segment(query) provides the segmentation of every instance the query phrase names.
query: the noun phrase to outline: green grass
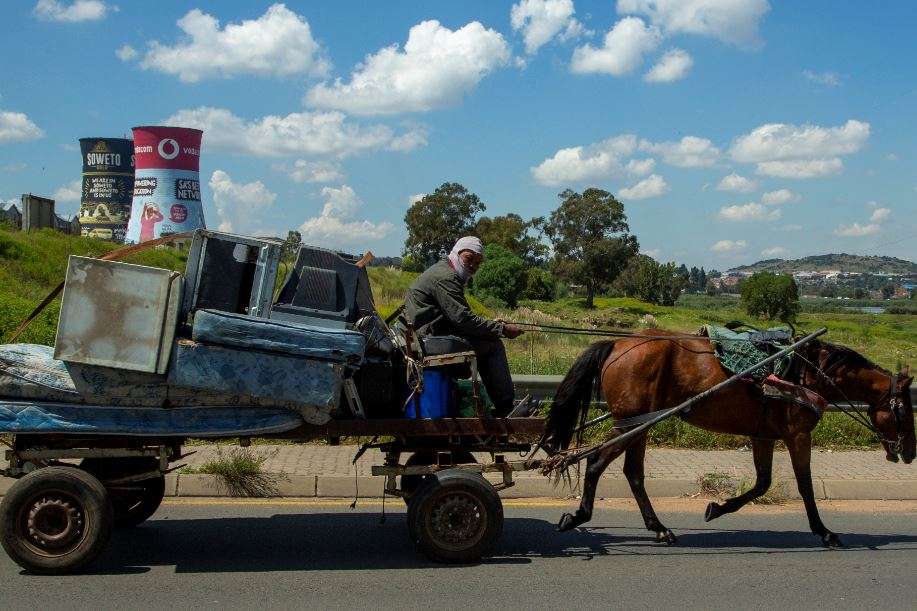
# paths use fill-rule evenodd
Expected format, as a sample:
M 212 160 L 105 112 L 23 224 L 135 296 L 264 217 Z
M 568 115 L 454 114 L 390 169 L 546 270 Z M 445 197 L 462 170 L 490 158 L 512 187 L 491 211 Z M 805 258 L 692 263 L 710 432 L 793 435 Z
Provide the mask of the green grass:
M 183 468 L 182 473 L 208 474 L 217 476 L 219 484 L 227 490 L 231 496 L 256 497 L 279 497 L 278 483 L 288 477 L 283 473 L 268 473 L 263 470 L 263 464 L 278 452 L 259 453 L 250 448 L 231 448 L 225 452 L 223 447 L 217 447 L 217 457 L 195 469 Z
M 48 229 L 28 233 L 0 228 L 0 341 L 4 341 L 19 322 L 65 277 L 68 255 L 97 257 L 114 250 L 118 245 L 94 239 L 67 235 Z M 33 322 L 18 341 L 50 345 L 54 342 L 60 303 L 59 297 Z M 184 271 L 186 256 L 172 248 L 158 248 L 126 258 L 125 262 Z

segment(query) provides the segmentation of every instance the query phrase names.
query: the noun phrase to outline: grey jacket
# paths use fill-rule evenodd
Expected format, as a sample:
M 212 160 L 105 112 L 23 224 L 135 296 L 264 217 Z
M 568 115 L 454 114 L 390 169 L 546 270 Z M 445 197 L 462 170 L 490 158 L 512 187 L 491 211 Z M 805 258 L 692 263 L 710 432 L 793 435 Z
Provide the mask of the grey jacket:
M 447 260 L 442 260 L 429 268 L 418 277 L 408 289 L 405 302 L 405 317 L 419 335 L 457 335 L 463 337 L 495 339 L 502 336 L 504 323 L 488 320 L 476 315 L 471 311 L 464 294 L 464 284 Z

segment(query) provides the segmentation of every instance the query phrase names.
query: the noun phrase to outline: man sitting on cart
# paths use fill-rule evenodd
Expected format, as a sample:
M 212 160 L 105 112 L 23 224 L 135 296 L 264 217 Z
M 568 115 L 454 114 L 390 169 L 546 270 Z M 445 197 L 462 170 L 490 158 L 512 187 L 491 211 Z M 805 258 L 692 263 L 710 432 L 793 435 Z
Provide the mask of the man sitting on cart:
M 405 315 L 408 322 L 419 336 L 434 335 L 438 336 L 451 335 L 461 337 L 471 345 L 476 354 L 479 370 L 486 389 L 493 403 L 496 415 L 505 416 L 513 409 L 514 393 L 505 348 L 500 338 L 516 338 L 524 332 L 514 324 L 482 318 L 472 312 L 464 294 L 465 285 L 474 276 L 484 259 L 484 249 L 480 238 L 467 236 L 459 239 L 447 257 L 427 269 L 409 287 L 405 303 Z

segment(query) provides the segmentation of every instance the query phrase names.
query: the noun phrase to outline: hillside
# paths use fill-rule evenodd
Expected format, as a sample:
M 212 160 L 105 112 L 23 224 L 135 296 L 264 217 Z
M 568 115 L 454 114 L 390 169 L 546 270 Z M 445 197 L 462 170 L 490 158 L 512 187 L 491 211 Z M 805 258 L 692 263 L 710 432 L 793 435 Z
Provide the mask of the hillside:
M 750 265 L 738 266 L 727 271 L 732 272 L 743 272 L 752 273 L 762 271 L 769 271 L 777 273 L 791 273 L 805 271 L 836 271 L 881 274 L 908 275 L 917 274 L 917 263 L 893 257 L 883 256 L 868 256 L 842 253 L 810 256 L 792 260 L 778 259 L 770 259 L 759 261 Z

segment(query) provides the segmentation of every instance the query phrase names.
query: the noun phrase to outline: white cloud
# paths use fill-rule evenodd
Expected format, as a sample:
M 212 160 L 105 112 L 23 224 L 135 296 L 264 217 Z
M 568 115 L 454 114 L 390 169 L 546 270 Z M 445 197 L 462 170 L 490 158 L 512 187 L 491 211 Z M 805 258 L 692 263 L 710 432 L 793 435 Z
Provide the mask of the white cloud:
M 804 70 L 802 73 L 804 77 L 810 81 L 820 85 L 835 87 L 841 85 L 841 78 L 838 73 L 829 71 L 820 73 L 809 70 Z
M 354 218 L 362 203 L 351 187 L 343 184 L 340 188 L 324 187 L 321 193 L 327 200 L 320 215 L 306 220 L 299 229 L 304 241 L 331 246 L 360 246 L 363 241 L 381 239 L 390 233 L 394 227 L 390 222 L 373 223 L 366 220 L 355 220 Z
M 726 239 L 728 240 L 721 240 L 717 242 L 710 247 L 711 251 L 719 253 L 734 253 L 739 252 L 745 249 L 747 245 L 746 240 L 741 240 L 735 241 Z
M 220 220 L 218 230 L 227 232 L 248 233 L 256 232 L 262 225 L 258 221 L 264 217 L 264 213 L 272 206 L 276 199 L 276 194 L 272 192 L 260 181 L 245 183 L 235 183 L 226 172 L 221 170 L 215 170 L 211 176 L 209 185 L 213 193 L 213 202 Z
M 577 47 L 573 54 L 570 68 L 572 72 L 581 74 L 590 73 L 601 73 L 622 76 L 633 72 L 643 63 L 644 55 L 656 49 L 661 39 L 661 34 L 657 28 L 646 25 L 641 18 L 627 17 L 617 22 L 605 35 L 602 47 L 594 47 L 590 44 Z
M 10 173 L 16 173 L 22 171 L 29 166 L 24 162 L 13 162 L 3 165 L 0 170 Z
M 307 155 L 327 155 L 344 156 L 366 151 L 382 149 L 404 150 L 402 139 L 413 132 L 397 135 L 389 127 L 382 125 L 363 126 L 346 121 L 345 114 L 338 112 L 310 112 L 294 113 L 284 116 L 269 115 L 253 121 L 246 121 L 225 109 L 209 107 L 200 107 L 195 109 L 183 109 L 164 120 L 165 124 L 186 127 L 191 127 L 204 130 L 204 142 L 208 149 L 258 156 Z M 412 140 L 416 144 L 425 143 L 425 138 L 414 135 Z
M 531 172 L 536 181 L 543 185 L 552 186 L 598 179 L 621 175 L 625 172 L 623 159 L 633 154 L 637 148 L 637 138 L 633 135 L 619 135 L 592 145 L 567 148 L 558 150 L 553 157 L 546 159 L 536 167 L 531 168 Z
M 727 206 L 720 209 L 718 216 L 722 220 L 743 222 L 746 221 L 771 221 L 779 219 L 782 214 L 780 209 L 770 209 L 756 202 L 750 202 L 746 204 Z
M 78 178 L 66 184 L 61 186 L 53 193 L 52 198 L 57 202 L 62 202 L 67 203 L 80 201 L 82 193 L 82 178 Z
M 627 172 L 636 176 L 644 176 L 651 173 L 654 169 L 656 164 L 655 159 L 651 158 L 647 158 L 645 159 L 631 159 L 626 165 Z
M 693 60 L 690 54 L 683 50 L 678 48 L 667 51 L 648 72 L 644 76 L 644 81 L 657 83 L 670 82 L 682 79 L 686 76 L 693 65 Z
M 875 209 L 870 217 L 870 221 L 874 223 L 881 223 L 887 219 L 891 212 L 889 208 L 880 207 Z
M 342 180 L 344 176 L 338 163 L 329 161 L 312 161 L 301 159 L 297 159 L 287 173 L 294 182 L 301 183 L 325 183 L 336 182 Z
M 423 193 L 412 194 L 408 199 L 408 204 L 411 205 L 423 199 L 427 194 Z
M 679 167 L 706 167 L 714 164 L 721 153 L 710 140 L 693 136 L 687 136 L 676 142 L 653 143 L 647 140 L 638 140 L 635 135 L 625 134 L 612 137 L 598 143 L 561 149 L 535 167 L 531 168 L 531 173 L 537 182 L 546 186 L 553 186 L 629 175 L 634 176 L 643 176 L 652 172 L 656 166 L 654 158 L 627 159 L 639 151 L 659 154 L 667 164 Z
M 522 31 L 527 55 L 534 55 L 539 48 L 551 41 L 554 37 L 558 36 L 563 40 L 569 40 L 585 33 L 584 26 L 572 16 L 575 12 L 573 0 L 521 0 L 512 6 L 510 14 L 513 31 Z
M 780 189 L 773 191 L 765 192 L 761 197 L 762 203 L 766 205 L 782 205 L 786 203 L 798 201 L 801 199 L 799 195 L 788 189 Z
M 778 257 L 787 253 L 787 249 L 781 246 L 774 246 L 762 250 L 760 255 L 767 257 Z
M 756 167 L 756 173 L 760 175 L 783 178 L 798 179 L 807 179 L 828 176 L 840 173 L 843 168 L 843 161 L 838 158 L 822 159 L 786 160 L 759 162 Z
M 802 225 L 796 224 L 788 224 L 781 227 L 781 230 L 789 232 L 793 232 L 800 231 L 803 229 Z
M 40 19 L 47 21 L 68 22 L 76 22 L 100 20 L 112 9 L 100 0 L 76 0 L 72 3 L 67 5 L 57 0 L 39 0 L 32 11 Z
M 742 176 L 735 173 L 731 173 L 720 180 L 716 187 L 717 190 L 724 191 L 746 193 L 757 190 L 757 182 Z
M 692 136 L 686 136 L 676 142 L 667 142 L 655 143 L 645 140 L 641 140 L 639 147 L 642 151 L 651 152 L 661 155 L 664 162 L 674 166 L 686 168 L 707 167 L 714 165 L 720 156 L 720 150 L 708 139 Z
M 309 104 L 322 108 L 340 109 L 356 115 L 368 115 L 428 111 L 456 104 L 488 74 L 509 62 L 510 52 L 508 45 L 501 34 L 474 21 L 455 31 L 448 29 L 435 20 L 428 20 L 411 27 L 403 50 L 396 44 L 384 48 L 369 56 L 353 70 L 349 83 L 338 79 L 332 84 L 322 83 L 309 90 L 305 98 Z
M 812 125 L 804 125 L 800 126 L 778 123 L 762 125 L 751 132 L 738 138 L 733 144 L 730 152 L 733 159 L 739 162 L 764 162 L 789 159 L 822 159 L 855 153 L 864 145 L 870 134 L 870 123 L 849 119 L 844 125 L 829 128 Z
M 896 161 L 900 158 L 894 153 L 888 153 L 885 158 L 889 161 Z
M 630 200 L 638 200 L 656 197 L 660 196 L 668 192 L 669 188 L 662 176 L 654 174 L 628 188 L 624 188 L 619 191 L 619 195 L 621 199 Z
M 618 14 L 639 14 L 647 16 L 653 24 L 661 28 L 668 35 L 680 33 L 712 37 L 722 41 L 744 47 L 755 47 L 762 44 L 758 33 L 759 20 L 771 9 L 767 0 L 618 0 L 617 7 Z
M 658 259 L 661 254 L 661 250 L 657 248 L 655 249 L 641 250 L 640 253 L 641 254 L 648 256 L 654 259 Z
M 799 126 L 779 123 L 762 125 L 751 132 L 736 139 L 730 150 L 732 158 L 737 162 L 757 163 L 756 174 L 784 178 L 803 179 L 835 175 L 843 170 L 843 163 L 839 156 L 852 154 L 862 149 L 870 134 L 869 123 L 849 119 L 844 125 L 833 127 L 806 125 Z
M 119 48 L 115 52 L 115 54 L 121 61 L 126 62 L 134 59 L 137 57 L 138 53 L 135 48 L 134 48 L 128 44 L 125 44 Z
M 0 143 L 6 142 L 27 141 L 37 139 L 44 136 L 44 131 L 29 119 L 25 113 L 0 110 Z
M 834 230 L 834 234 L 841 237 L 858 237 L 876 234 L 880 229 L 880 225 L 873 223 L 862 225 L 856 222 L 851 225 L 840 225 Z
M 302 74 L 323 76 L 330 67 L 322 55 L 322 49 L 313 36 L 308 22 L 282 4 L 273 4 L 260 18 L 229 24 L 221 29 L 218 19 L 197 9 L 191 10 L 176 23 L 187 37 L 172 46 L 153 41 L 141 63 L 141 67 L 176 75 L 184 82 L 195 82 L 207 78 L 222 77 L 227 78 L 240 74 L 281 77 Z

